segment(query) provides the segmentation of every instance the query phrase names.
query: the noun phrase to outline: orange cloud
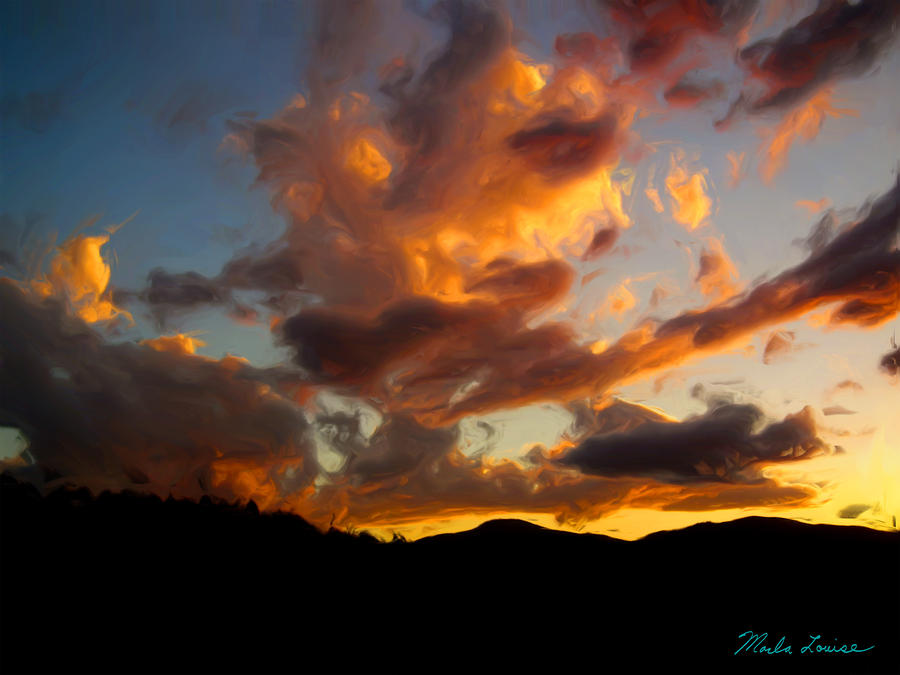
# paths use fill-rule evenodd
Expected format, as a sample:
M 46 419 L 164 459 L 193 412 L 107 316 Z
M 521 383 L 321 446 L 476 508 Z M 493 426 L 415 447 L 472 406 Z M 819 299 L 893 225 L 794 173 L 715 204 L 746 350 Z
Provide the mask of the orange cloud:
M 70 238 L 57 248 L 49 263 L 49 272 L 29 281 L 31 289 L 43 296 L 57 295 L 65 298 L 79 317 L 89 323 L 108 321 L 121 315 L 129 321 L 133 321 L 131 315 L 114 304 L 108 291 L 111 269 L 101 253 L 101 248 L 109 242 L 109 234 L 93 236 L 79 234 Z
M 677 153 L 672 155 L 670 172 L 665 181 L 668 193 L 674 201 L 675 207 L 672 215 L 675 220 L 690 230 L 694 230 L 706 222 L 711 215 L 712 201 L 707 192 L 708 183 L 705 175 L 705 171 L 690 173 L 684 161 L 683 155 Z
M 759 166 L 760 175 L 767 184 L 784 168 L 790 150 L 795 140 L 799 138 L 808 142 L 814 139 L 820 131 L 826 117 L 835 117 L 858 116 L 858 112 L 852 109 L 836 108 L 831 105 L 832 93 L 830 89 L 823 89 L 811 97 L 805 104 L 788 114 L 776 128 L 770 132 L 770 138 L 762 148 L 763 159 Z
M 704 295 L 711 297 L 714 302 L 730 298 L 737 292 L 738 272 L 733 262 L 725 251 L 721 241 L 715 238 L 708 238 L 700 256 L 699 269 L 695 279 Z
M 745 174 L 745 167 L 746 151 L 739 154 L 735 152 L 728 152 L 726 158 L 729 164 L 728 171 L 728 179 L 730 187 L 735 188 L 741 181 Z
M 191 355 L 195 354 L 197 348 L 206 344 L 202 341 L 190 335 L 182 334 L 176 334 L 167 336 L 161 336 L 154 338 L 142 340 L 141 344 L 149 347 L 157 351 L 163 351 L 187 355 Z
M 831 205 L 831 201 L 827 198 L 823 198 L 817 201 L 805 200 L 799 200 L 794 204 L 799 208 L 803 208 L 813 214 L 817 213 Z

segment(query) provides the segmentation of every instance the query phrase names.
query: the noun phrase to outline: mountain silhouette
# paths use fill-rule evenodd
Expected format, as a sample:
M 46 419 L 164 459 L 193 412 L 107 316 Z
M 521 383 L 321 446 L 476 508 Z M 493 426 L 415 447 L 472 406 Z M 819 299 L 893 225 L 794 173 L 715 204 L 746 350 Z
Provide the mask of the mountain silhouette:
M 192 502 L 128 493 L 92 495 L 85 489 L 61 489 L 42 497 L 33 487 L 2 475 L 0 483 L 0 667 L 4 673 L 425 673 L 442 672 L 541 673 L 650 671 L 681 668 L 694 672 L 895 673 L 900 621 L 900 535 L 856 526 L 811 525 L 778 518 L 751 518 L 655 533 L 633 543 L 599 535 L 556 531 L 518 520 L 493 520 L 467 532 L 437 535 L 414 541 L 381 542 L 364 533 L 322 532 L 296 515 L 261 513 L 254 504 L 238 505 L 207 499 Z M 774 647 L 782 635 L 792 654 L 738 653 L 742 632 L 768 633 L 765 646 Z M 815 634 L 820 644 L 875 646 L 865 653 L 799 653 Z

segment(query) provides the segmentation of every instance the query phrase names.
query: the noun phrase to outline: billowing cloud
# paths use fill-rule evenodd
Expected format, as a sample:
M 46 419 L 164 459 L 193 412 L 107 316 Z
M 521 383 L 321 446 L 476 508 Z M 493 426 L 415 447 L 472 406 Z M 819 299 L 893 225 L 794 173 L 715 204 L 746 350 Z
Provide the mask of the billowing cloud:
M 805 260 L 727 302 L 698 311 L 689 311 L 653 326 L 647 324 L 628 333 L 599 354 L 566 338 L 566 332 L 555 328 L 527 330 L 505 346 L 520 350 L 509 370 L 484 357 L 487 352 L 493 356 L 496 343 L 490 342 L 491 352 L 474 348 L 441 355 L 439 370 L 422 362 L 415 377 L 394 379 L 396 404 L 426 416 L 439 415 L 443 419 L 545 399 L 572 399 L 583 395 L 599 395 L 616 384 L 725 348 L 760 328 L 794 319 L 822 305 L 833 305 L 829 320 L 834 324 L 880 325 L 894 316 L 900 307 L 899 253 L 895 242 L 900 221 L 900 186 L 897 186 L 862 210 L 856 220 Z M 539 350 L 531 351 L 534 341 L 544 342 Z
M 559 36 L 546 64 L 532 59 L 502 5 L 482 2 L 441 2 L 387 14 L 378 2 L 320 3 L 312 35 L 304 88 L 269 118 L 236 114 L 223 145 L 252 164 L 286 226 L 280 237 L 235 251 L 217 273 L 152 268 L 142 289 L 112 289 L 108 233 L 72 236 L 35 272 L 4 246 L 0 263 L 20 281 L 0 280 L 0 308 L 9 327 L 0 334 L 0 423 L 21 429 L 46 476 L 88 485 L 253 499 L 264 508 L 291 508 L 319 523 L 389 524 L 475 513 L 532 512 L 577 522 L 630 506 L 683 511 L 811 504 L 820 488 L 763 476 L 762 467 L 826 453 L 809 408 L 768 424 L 759 408 L 709 396 L 707 413 L 680 422 L 657 409 L 613 398 L 618 388 L 773 330 L 763 360 L 788 350 L 793 337 L 779 326 L 823 307 L 830 323 L 873 328 L 896 316 L 900 303 L 897 239 L 900 184 L 844 223 L 831 211 L 812 229 L 804 261 L 771 277 L 744 284 L 719 235 L 708 235 L 718 205 L 714 184 L 695 151 L 676 149 L 653 165 L 665 173 L 643 180 L 641 161 L 671 141 L 642 140 L 653 114 L 678 115 L 724 98 L 729 84 L 707 69 L 746 42 L 756 2 L 612 2 L 600 3 L 614 30 L 608 39 L 585 33 Z M 794 141 L 814 137 L 827 116 L 848 114 L 833 105 L 829 87 L 836 78 L 865 72 L 885 49 L 897 12 L 873 4 L 832 0 L 783 34 L 741 50 L 739 60 L 749 74 L 734 114 L 784 113 L 764 147 L 760 171 L 774 178 Z M 180 332 L 115 342 L 99 331 L 129 317 L 124 308 L 146 308 L 159 325 L 210 306 L 245 324 L 267 316 L 275 341 L 291 350 L 292 363 L 263 369 L 231 356 L 216 361 L 197 354 L 199 332 Z M 490 448 L 495 432 L 479 415 L 554 400 L 576 418 L 555 447 L 533 446 L 518 459 L 499 459 L 461 443 L 463 428 L 478 428 Z M 637 195 L 645 211 L 701 249 L 692 282 L 703 296 L 694 310 L 676 306 L 668 271 L 607 275 L 602 267 L 647 247 L 650 228 L 629 213 Z M 181 87 L 158 115 L 161 126 L 179 133 L 202 127 L 230 106 L 228 97 Z M 746 172 L 746 153 L 727 154 L 733 186 Z M 436 50 L 422 49 L 418 35 L 442 34 Z M 346 397 L 337 411 L 321 403 L 329 396 Z M 656 286 L 646 300 L 638 284 L 653 278 Z M 896 354 L 881 367 L 896 375 Z M 830 405 L 824 415 L 850 413 Z
M 254 499 L 261 504 L 270 504 L 281 491 L 297 491 L 315 475 L 316 463 L 308 454 L 304 436 L 307 424 L 298 408 L 274 390 L 281 376 L 274 371 L 261 371 L 232 356 L 218 361 L 191 355 L 187 336 L 143 343 L 109 344 L 80 319 L 68 314 L 60 299 L 35 297 L 8 280 L 0 280 L 0 305 L 6 321 L 0 342 L 3 367 L 0 371 L 0 423 L 19 428 L 28 439 L 30 453 L 49 474 L 97 488 L 121 488 L 135 483 L 158 493 L 197 496 L 205 493 Z
M 629 130 L 635 107 L 605 94 L 607 85 L 591 72 L 564 68 L 551 77 L 549 67 L 531 62 L 511 46 L 509 16 L 490 4 L 438 3 L 425 17 L 449 29 L 448 41 L 420 67 L 401 56 L 390 60 L 379 72 L 381 87 L 376 98 L 347 86 L 362 65 L 356 56 L 341 55 L 340 67 L 330 62 L 341 31 L 361 17 L 335 18 L 343 12 L 361 12 L 367 22 L 380 12 L 375 4 L 323 10 L 309 74 L 311 91 L 268 120 L 236 119 L 230 122 L 229 145 L 251 158 L 259 169 L 259 180 L 272 190 L 274 203 L 289 219 L 285 234 L 266 250 L 246 251 L 227 264 L 216 279 L 183 278 L 190 286 L 203 285 L 203 302 L 220 302 L 236 289 L 265 291 L 268 309 L 285 314 L 311 297 L 333 306 L 374 308 L 413 294 L 449 299 L 461 292 L 470 273 L 500 257 L 533 262 L 566 251 L 590 257 L 605 251 L 616 236 L 598 234 L 631 225 L 621 201 L 630 179 L 612 175 L 623 150 L 635 142 Z M 154 282 L 138 296 L 150 302 Z M 177 287 L 181 274 L 166 273 Z

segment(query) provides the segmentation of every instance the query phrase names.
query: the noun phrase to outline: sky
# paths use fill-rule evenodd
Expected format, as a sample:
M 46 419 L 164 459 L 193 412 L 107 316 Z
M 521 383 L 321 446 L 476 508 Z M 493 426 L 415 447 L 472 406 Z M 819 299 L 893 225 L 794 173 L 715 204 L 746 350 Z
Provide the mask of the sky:
M 5 469 L 46 489 L 65 484 L 196 498 L 205 495 L 296 512 L 314 523 L 416 537 L 511 515 L 554 527 L 634 538 L 653 531 L 755 514 L 890 529 L 900 508 L 900 434 L 896 332 L 900 295 L 898 234 L 900 133 L 899 5 L 865 0 L 738 2 L 608 0 L 593 2 L 4 2 L 0 19 L 0 454 Z

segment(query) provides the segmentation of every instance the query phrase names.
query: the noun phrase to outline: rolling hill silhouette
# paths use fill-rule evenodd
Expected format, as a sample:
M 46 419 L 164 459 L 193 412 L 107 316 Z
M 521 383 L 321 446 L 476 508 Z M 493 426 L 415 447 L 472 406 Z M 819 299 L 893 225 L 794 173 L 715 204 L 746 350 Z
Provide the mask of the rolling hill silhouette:
M 260 514 L 255 505 L 165 500 L 131 493 L 92 495 L 86 490 L 64 489 L 43 497 L 33 488 L 3 475 L 0 535 L 0 664 L 3 672 L 182 673 L 449 672 L 642 672 L 664 668 L 703 672 L 897 673 L 900 620 L 900 535 L 851 526 L 810 525 L 777 518 L 752 518 L 656 533 L 633 543 L 599 535 L 563 533 L 516 520 L 494 520 L 468 532 L 438 535 L 413 542 L 382 543 L 367 534 L 323 533 L 294 514 Z M 735 653 L 746 631 L 767 632 L 770 649 L 784 635 L 792 654 Z M 865 653 L 799 653 L 812 635 L 822 635 L 818 644 L 875 646 Z

